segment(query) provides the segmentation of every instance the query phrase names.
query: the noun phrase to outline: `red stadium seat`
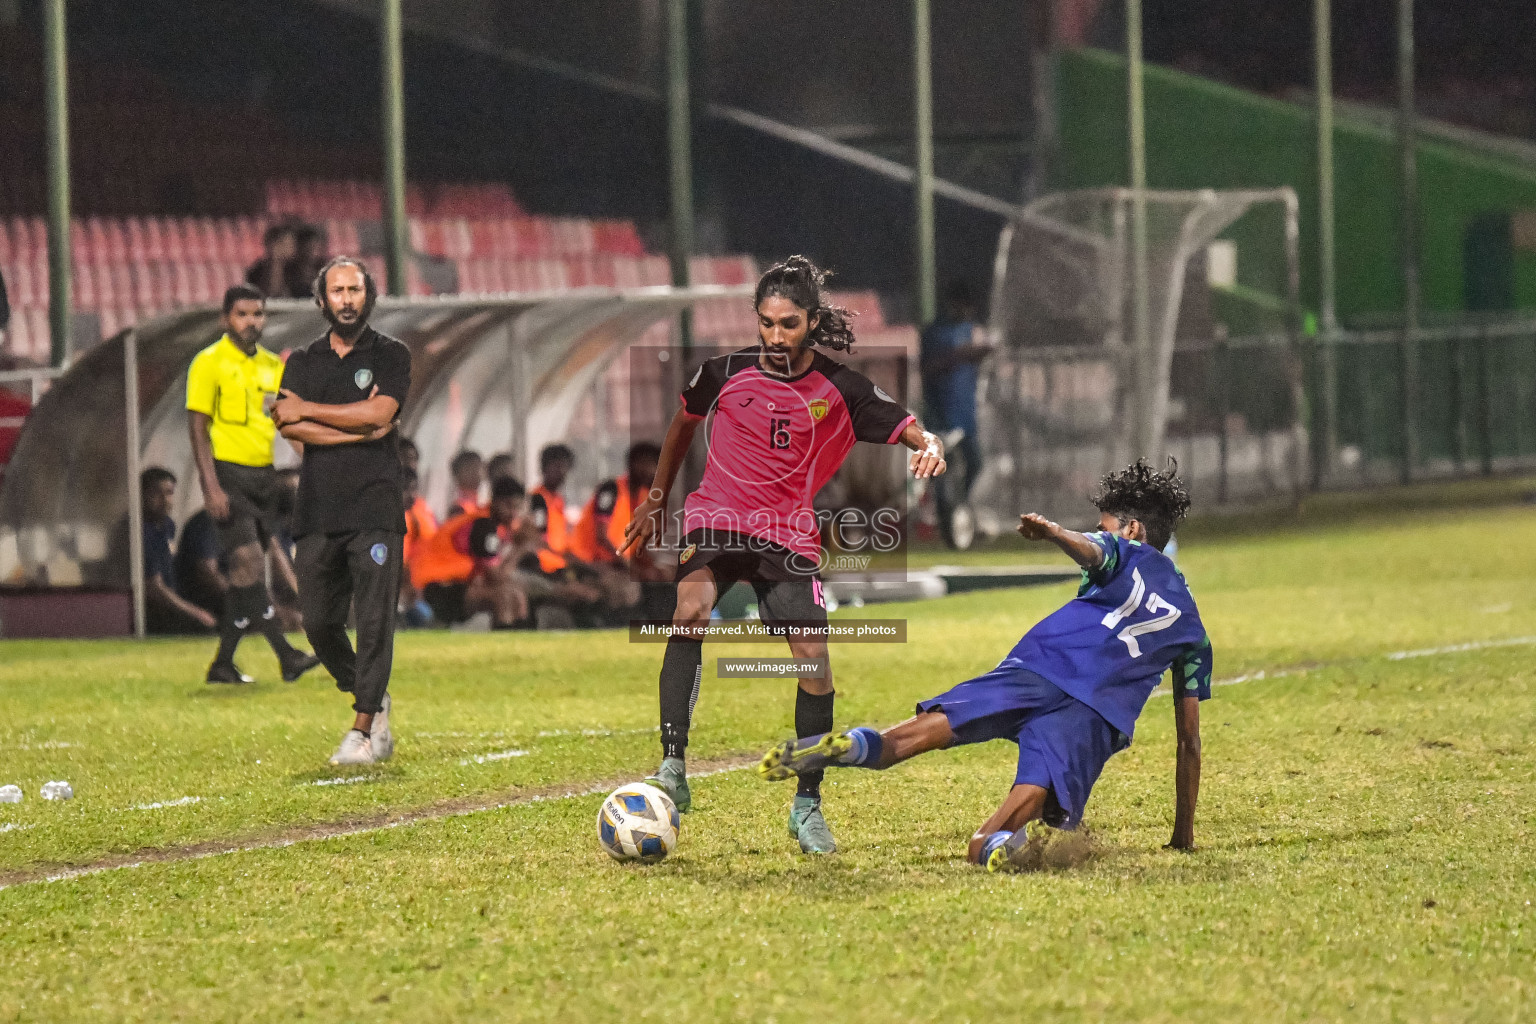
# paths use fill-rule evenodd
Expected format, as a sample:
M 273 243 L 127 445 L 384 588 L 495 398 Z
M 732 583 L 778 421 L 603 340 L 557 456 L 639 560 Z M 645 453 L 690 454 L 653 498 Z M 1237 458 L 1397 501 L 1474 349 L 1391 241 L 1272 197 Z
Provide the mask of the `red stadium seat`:
M 887 326 L 878 294 L 871 291 L 861 292 L 833 292 L 829 297 L 832 302 L 850 309 L 858 314 L 854 324 L 855 331 L 867 331 L 882 330 Z
M 16 354 L 29 358 L 39 363 L 48 363 L 51 352 L 51 335 L 46 308 L 33 308 L 25 312 L 25 317 L 31 337 L 28 350 Z M 13 317 L 13 323 L 17 317 Z
M 29 358 L 31 342 L 28 317 L 21 310 L 15 310 L 5 335 L 5 351 L 17 358 Z
M 74 308 L 88 310 L 98 308 L 98 299 L 93 269 L 89 264 L 76 262 L 73 266 L 71 279 L 72 289 L 72 304 Z

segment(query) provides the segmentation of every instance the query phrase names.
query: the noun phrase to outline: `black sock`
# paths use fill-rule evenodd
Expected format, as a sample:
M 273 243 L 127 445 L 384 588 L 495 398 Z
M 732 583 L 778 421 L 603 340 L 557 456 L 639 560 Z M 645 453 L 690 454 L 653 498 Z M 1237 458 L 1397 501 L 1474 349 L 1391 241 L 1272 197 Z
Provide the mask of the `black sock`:
M 702 641 L 673 636 L 668 642 L 660 675 L 661 738 L 664 758 L 684 758 L 692 716 L 698 697 L 702 673 Z
M 219 646 L 214 660 L 215 664 L 232 663 L 234 654 L 244 631 L 234 625 L 235 616 L 231 607 L 233 603 L 226 594 L 226 606 L 218 622 L 219 638 Z
M 835 693 L 811 694 L 802 688 L 797 690 L 795 713 L 795 723 L 797 739 L 813 736 L 832 731 L 834 722 L 834 707 Z M 798 778 L 797 795 L 819 797 L 824 771 L 819 770 L 802 774 Z
M 267 595 L 262 587 L 260 597 L 264 605 L 262 615 L 256 620 L 260 630 L 279 660 L 285 662 L 293 658 L 298 652 L 288 641 L 279 619 L 272 604 L 266 601 Z

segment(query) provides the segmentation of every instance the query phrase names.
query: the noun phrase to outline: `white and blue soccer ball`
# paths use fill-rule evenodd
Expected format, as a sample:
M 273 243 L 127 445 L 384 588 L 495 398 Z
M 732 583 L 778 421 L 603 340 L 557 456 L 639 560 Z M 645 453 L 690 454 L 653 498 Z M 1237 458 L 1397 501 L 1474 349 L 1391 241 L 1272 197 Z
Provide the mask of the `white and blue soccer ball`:
M 677 845 L 680 817 L 673 802 L 662 790 L 645 783 L 631 783 L 616 789 L 602 802 L 597 821 L 599 843 L 607 853 L 616 860 L 655 863 L 664 859 Z

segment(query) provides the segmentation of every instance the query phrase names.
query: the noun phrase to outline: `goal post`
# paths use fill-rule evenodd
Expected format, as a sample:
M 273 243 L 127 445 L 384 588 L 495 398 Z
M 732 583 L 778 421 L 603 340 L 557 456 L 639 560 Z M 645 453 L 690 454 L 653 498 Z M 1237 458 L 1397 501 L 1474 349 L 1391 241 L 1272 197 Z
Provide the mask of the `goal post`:
M 995 264 L 989 331 L 997 350 L 983 368 L 979 423 L 983 468 L 970 500 L 982 533 L 1009 531 L 1017 512 L 1031 508 L 1077 522 L 1099 475 L 1140 458 L 1157 464 L 1172 454 L 1197 502 L 1206 505 L 1290 499 L 1306 483 L 1309 466 L 1302 370 L 1297 201 L 1292 189 L 1146 192 L 1149 285 L 1146 331 L 1134 331 L 1131 285 L 1131 189 L 1057 192 L 1020 209 L 1001 233 Z

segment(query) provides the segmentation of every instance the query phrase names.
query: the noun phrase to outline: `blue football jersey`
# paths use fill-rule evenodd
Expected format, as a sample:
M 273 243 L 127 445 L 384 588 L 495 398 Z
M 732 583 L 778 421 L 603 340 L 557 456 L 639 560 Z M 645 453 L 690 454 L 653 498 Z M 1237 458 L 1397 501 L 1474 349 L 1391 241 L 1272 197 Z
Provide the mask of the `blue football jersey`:
M 1076 598 L 1031 628 L 1006 659 L 1040 675 L 1092 708 L 1130 740 L 1138 714 L 1166 671 L 1173 669 L 1176 695 L 1209 698 L 1213 654 L 1194 599 L 1173 562 L 1153 547 L 1103 531 L 1086 535 L 1103 551 L 1103 563 L 1087 571 Z

